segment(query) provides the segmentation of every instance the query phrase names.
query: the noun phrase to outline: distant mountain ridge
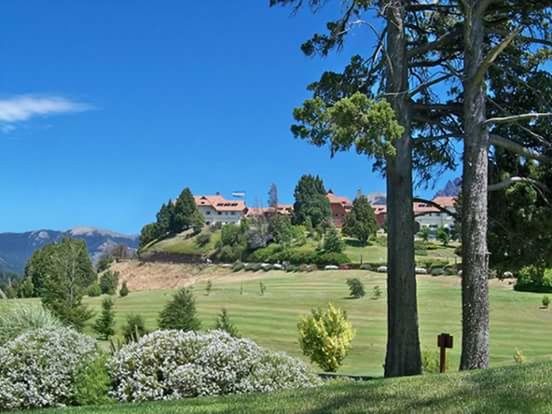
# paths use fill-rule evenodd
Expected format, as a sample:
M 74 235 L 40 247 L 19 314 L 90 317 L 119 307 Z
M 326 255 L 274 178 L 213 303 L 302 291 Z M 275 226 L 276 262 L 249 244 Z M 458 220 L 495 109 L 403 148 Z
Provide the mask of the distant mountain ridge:
M 85 241 L 90 255 L 93 261 L 97 260 L 103 253 L 108 251 L 118 245 L 124 245 L 133 250 L 138 249 L 138 236 L 134 235 L 126 235 L 106 230 L 97 229 L 92 227 L 78 227 L 65 231 L 50 230 L 44 229 L 20 233 L 0 233 L 0 271 L 6 271 L 18 273 L 22 273 L 26 263 L 33 253 L 38 249 L 48 244 L 58 241 L 64 237 L 69 237 Z
M 435 197 L 445 196 L 450 197 L 455 197 L 459 195 L 461 190 L 462 181 L 461 177 L 457 177 L 457 178 L 448 181 L 444 187 L 435 194 Z

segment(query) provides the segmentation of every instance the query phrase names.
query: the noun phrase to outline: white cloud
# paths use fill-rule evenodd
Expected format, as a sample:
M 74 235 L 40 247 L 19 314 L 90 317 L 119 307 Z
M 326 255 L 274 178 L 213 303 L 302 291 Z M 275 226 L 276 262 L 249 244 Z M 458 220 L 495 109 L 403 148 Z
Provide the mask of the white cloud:
M 93 108 L 90 105 L 61 97 L 53 96 L 42 96 L 25 95 L 4 99 L 0 99 L 0 124 L 2 124 L 0 131 L 8 133 L 15 129 L 12 123 L 27 121 L 34 117 L 85 111 Z

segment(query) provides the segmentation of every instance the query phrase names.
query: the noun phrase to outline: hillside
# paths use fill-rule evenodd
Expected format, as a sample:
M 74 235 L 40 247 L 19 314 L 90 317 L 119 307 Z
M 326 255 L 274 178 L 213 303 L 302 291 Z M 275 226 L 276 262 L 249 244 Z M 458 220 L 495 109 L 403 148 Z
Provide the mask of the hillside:
M 47 414 L 62 414 L 73 412 L 84 414 L 120 413 L 223 414 L 253 413 L 268 414 L 308 414 L 338 413 L 342 414 L 363 413 L 466 413 L 552 413 L 552 362 L 449 374 L 439 374 L 393 379 L 382 379 L 365 382 L 337 383 L 312 389 L 266 394 L 189 399 L 181 401 L 159 402 L 136 405 L 129 404 L 125 405 L 63 409 L 36 410 L 31 412 Z
M 134 250 L 138 247 L 138 240 L 137 236 L 125 235 L 105 230 L 101 230 L 88 227 L 78 227 L 67 231 L 45 230 L 40 230 L 21 233 L 0 233 L 0 271 L 8 271 L 18 273 L 22 273 L 26 263 L 34 251 L 46 245 L 57 241 L 64 237 L 70 237 L 86 241 L 86 243 L 90 254 L 93 260 L 97 260 L 102 253 L 120 244 L 124 245 Z

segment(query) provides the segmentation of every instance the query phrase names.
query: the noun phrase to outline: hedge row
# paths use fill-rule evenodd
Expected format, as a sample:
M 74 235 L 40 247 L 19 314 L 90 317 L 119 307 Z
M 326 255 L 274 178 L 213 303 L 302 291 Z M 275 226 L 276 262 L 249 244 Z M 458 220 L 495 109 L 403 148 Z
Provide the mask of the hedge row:
M 342 265 L 351 263 L 350 257 L 342 253 L 333 253 L 320 251 L 308 250 L 287 249 L 275 248 L 270 246 L 265 248 L 259 249 L 252 253 L 247 258 L 247 262 L 262 263 L 288 263 L 293 265 L 312 264 L 319 266 L 334 265 Z

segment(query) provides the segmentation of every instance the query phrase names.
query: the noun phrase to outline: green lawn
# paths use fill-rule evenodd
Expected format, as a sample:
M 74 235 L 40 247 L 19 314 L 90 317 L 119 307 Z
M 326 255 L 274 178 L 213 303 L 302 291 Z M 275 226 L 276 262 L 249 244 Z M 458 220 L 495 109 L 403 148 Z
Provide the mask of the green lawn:
M 490 413 L 552 413 L 552 364 L 547 363 L 441 375 L 439 374 L 397 379 L 379 380 L 357 383 L 338 383 L 308 390 L 275 393 L 190 399 L 181 401 L 159 402 L 136 405 L 131 404 L 96 407 L 38 410 L 32 412 L 47 414 L 79 413 L 84 414 L 116 413 L 187 414 L 230 414 L 253 413 L 261 414 L 276 413 L 288 414 L 365 413 Z
M 197 241 L 197 237 L 190 237 L 187 235 L 178 235 L 172 238 L 163 240 L 152 245 L 148 248 L 148 252 L 163 252 L 175 254 L 190 255 L 208 255 L 214 251 L 216 243 L 220 240 L 221 234 L 220 230 L 212 232 L 210 242 L 202 246 L 198 245 Z
M 371 299 L 372 289 L 378 284 L 385 292 L 385 275 L 364 271 L 320 271 L 309 273 L 284 273 L 277 270 L 265 273 L 232 273 L 221 280 L 213 278 L 213 290 L 210 296 L 205 295 L 205 282 L 199 282 L 194 288 L 201 320 L 205 329 L 214 327 L 216 316 L 223 306 L 227 308 L 231 318 L 244 335 L 271 349 L 285 351 L 295 356 L 302 356 L 298 345 L 296 325 L 299 318 L 315 306 L 324 306 L 331 300 L 346 309 L 357 333 L 353 343 L 353 348 L 340 373 L 382 376 L 386 337 L 386 294 L 378 300 Z M 513 292 L 506 282 L 493 281 L 490 293 L 491 311 L 491 365 L 513 364 L 513 354 L 517 348 L 522 351 L 529 361 L 552 358 L 552 311 L 540 309 L 542 295 L 523 292 Z M 461 295 L 459 278 L 454 276 L 436 277 L 418 277 L 419 319 L 422 347 L 436 350 L 436 335 L 442 332 L 450 332 L 455 338 L 455 348 L 449 352 L 451 359 L 451 369 L 458 366 L 461 339 L 460 308 Z M 155 329 L 158 314 L 162 307 L 171 297 L 172 291 L 131 292 L 128 297 L 115 299 L 115 309 L 119 331 L 127 313 L 138 313 L 144 316 L 150 329 Z M 345 280 L 352 277 L 358 277 L 364 282 L 368 296 L 362 299 L 347 299 L 348 291 Z M 99 313 L 101 298 L 85 298 L 87 302 Z M 259 278 L 252 281 L 251 277 L 263 278 L 267 291 L 264 296 L 259 296 Z M 240 296 L 240 286 L 243 282 L 244 295 Z

